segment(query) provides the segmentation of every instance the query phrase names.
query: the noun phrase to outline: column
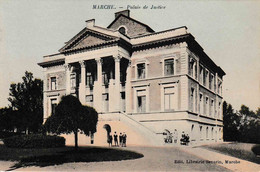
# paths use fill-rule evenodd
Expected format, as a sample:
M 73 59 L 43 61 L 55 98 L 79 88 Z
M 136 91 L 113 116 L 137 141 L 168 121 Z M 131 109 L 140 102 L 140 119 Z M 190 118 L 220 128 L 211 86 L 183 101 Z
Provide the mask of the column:
M 71 69 L 71 65 L 67 64 L 65 64 L 64 67 L 65 67 L 66 79 L 66 95 L 69 95 L 71 93 L 70 86 L 70 79 Z
M 132 98 L 131 85 L 131 81 L 132 75 L 131 77 L 132 72 L 131 67 L 131 62 L 129 59 L 129 61 L 126 73 L 127 77 L 126 75 L 126 80 L 125 95 L 126 96 L 125 100 L 126 102 L 125 101 L 126 105 L 126 113 L 132 113 Z
M 114 107 L 114 111 L 119 111 L 121 110 L 120 103 L 120 89 L 121 91 L 120 86 L 120 62 L 121 58 L 118 54 L 118 56 L 114 57 L 115 65 L 115 83 L 114 102 L 113 101 Z
M 85 95 L 86 97 L 86 73 L 85 62 L 83 61 L 78 62 L 80 63 L 81 69 L 81 82 L 79 88 L 79 98 L 80 102 L 84 105 L 86 104 Z
M 102 60 L 101 58 L 97 58 L 96 60 L 95 58 L 97 65 L 97 81 L 94 82 L 93 95 L 94 96 L 93 103 L 94 108 L 98 111 L 96 112 L 102 112 Z

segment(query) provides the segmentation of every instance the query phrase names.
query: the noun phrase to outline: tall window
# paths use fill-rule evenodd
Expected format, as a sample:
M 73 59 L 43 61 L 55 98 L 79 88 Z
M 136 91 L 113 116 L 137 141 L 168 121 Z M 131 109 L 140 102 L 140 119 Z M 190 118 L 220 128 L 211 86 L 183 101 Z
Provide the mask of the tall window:
M 137 71 L 138 79 L 144 79 L 145 77 L 145 63 L 140 63 L 142 64 L 137 64 Z
M 211 104 L 210 108 L 211 106 L 210 111 L 210 115 L 214 116 L 214 100 L 211 100 Z
M 209 74 L 207 70 L 205 70 L 205 79 L 204 86 L 208 87 L 208 76 Z
M 137 98 L 138 108 L 138 112 L 145 112 L 146 110 L 146 96 L 138 96 Z
M 206 129 L 206 137 L 208 140 L 208 126 Z
M 146 91 L 144 90 L 138 90 L 137 93 L 137 112 L 146 112 Z
M 94 81 L 92 76 L 90 72 L 88 72 L 86 76 L 86 84 L 89 88 L 90 86 L 90 89 L 92 89 L 94 84 Z
M 220 118 L 221 105 L 221 102 L 219 102 L 218 107 L 218 118 Z
M 200 82 L 203 83 L 204 83 L 203 78 L 204 80 L 203 75 L 203 68 L 200 64 Z
M 199 127 L 200 135 L 200 139 L 203 139 L 202 126 Z
M 194 111 L 194 107 L 195 103 L 194 100 L 195 102 L 194 92 L 194 88 L 191 88 L 190 97 L 191 109 L 193 113 Z
M 51 99 L 51 114 L 52 116 L 55 112 L 55 109 L 57 105 L 57 99 Z
M 76 86 L 76 74 L 74 73 L 73 72 L 70 76 L 70 84 L 71 88 L 75 88 Z
M 194 76 L 194 60 L 192 59 L 190 59 L 189 66 L 189 72 L 192 77 Z
M 165 76 L 169 75 L 173 75 L 174 73 L 174 59 L 168 59 L 164 61 L 164 74 Z
M 174 108 L 174 87 L 168 87 L 164 88 L 164 108 L 166 111 L 169 110 L 173 110 Z
M 201 93 L 199 98 L 200 108 L 200 114 L 204 113 L 203 112 L 203 95 Z
M 56 90 L 57 88 L 56 77 L 51 77 L 51 90 Z
M 209 89 L 210 89 L 214 88 L 212 86 L 212 75 L 210 73 L 209 78 Z
M 206 97 L 205 102 L 205 114 L 208 115 L 209 113 L 208 114 L 209 104 L 209 99 L 210 98 Z

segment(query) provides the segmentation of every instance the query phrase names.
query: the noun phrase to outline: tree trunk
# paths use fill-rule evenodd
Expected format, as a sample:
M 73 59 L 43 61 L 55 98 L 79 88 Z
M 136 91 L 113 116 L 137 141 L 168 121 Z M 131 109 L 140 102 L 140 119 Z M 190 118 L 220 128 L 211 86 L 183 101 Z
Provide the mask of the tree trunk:
M 79 148 L 78 147 L 78 131 L 76 131 L 78 130 L 74 131 L 75 139 L 75 149 Z

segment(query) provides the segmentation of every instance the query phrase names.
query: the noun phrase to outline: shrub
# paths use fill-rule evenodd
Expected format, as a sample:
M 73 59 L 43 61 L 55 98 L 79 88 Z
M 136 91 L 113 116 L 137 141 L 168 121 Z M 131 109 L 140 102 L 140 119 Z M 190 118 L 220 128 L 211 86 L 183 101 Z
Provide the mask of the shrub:
M 258 144 L 259 145 L 255 145 L 252 147 L 252 151 L 253 151 L 255 155 L 259 156 L 260 154 L 260 145 Z
M 4 139 L 10 137 L 20 135 L 24 134 L 23 133 L 15 132 L 4 131 L 0 131 L 0 139 Z
M 60 147 L 64 147 L 65 145 L 65 139 L 62 137 L 58 136 L 54 136 L 38 134 L 30 134 L 32 135 L 27 135 L 15 136 L 7 138 L 3 140 L 5 145 L 8 147 L 23 148 L 47 148 Z

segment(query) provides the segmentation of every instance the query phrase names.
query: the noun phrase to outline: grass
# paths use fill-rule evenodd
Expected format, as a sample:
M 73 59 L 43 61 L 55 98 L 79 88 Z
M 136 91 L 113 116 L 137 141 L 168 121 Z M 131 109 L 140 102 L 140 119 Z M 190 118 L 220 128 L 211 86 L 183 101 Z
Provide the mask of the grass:
M 209 149 L 214 150 L 221 153 L 235 157 L 252 162 L 259 164 L 260 164 L 260 157 L 257 157 L 257 156 L 252 150 L 253 147 L 258 147 L 258 151 L 260 146 L 260 145 L 245 143 L 222 143 L 224 144 L 220 144 L 203 146 L 203 148 L 205 148 Z
M 144 155 L 134 152 L 120 149 L 112 148 L 90 147 L 79 147 L 78 150 L 75 150 L 74 147 L 52 148 L 32 149 L 9 148 L 2 145 L 0 145 L 0 160 L 4 160 L 19 161 L 12 167 L 12 170 L 23 167 L 32 166 L 38 166 L 42 167 L 62 164 L 72 162 L 89 162 L 112 161 L 117 161 L 133 159 L 142 158 Z

